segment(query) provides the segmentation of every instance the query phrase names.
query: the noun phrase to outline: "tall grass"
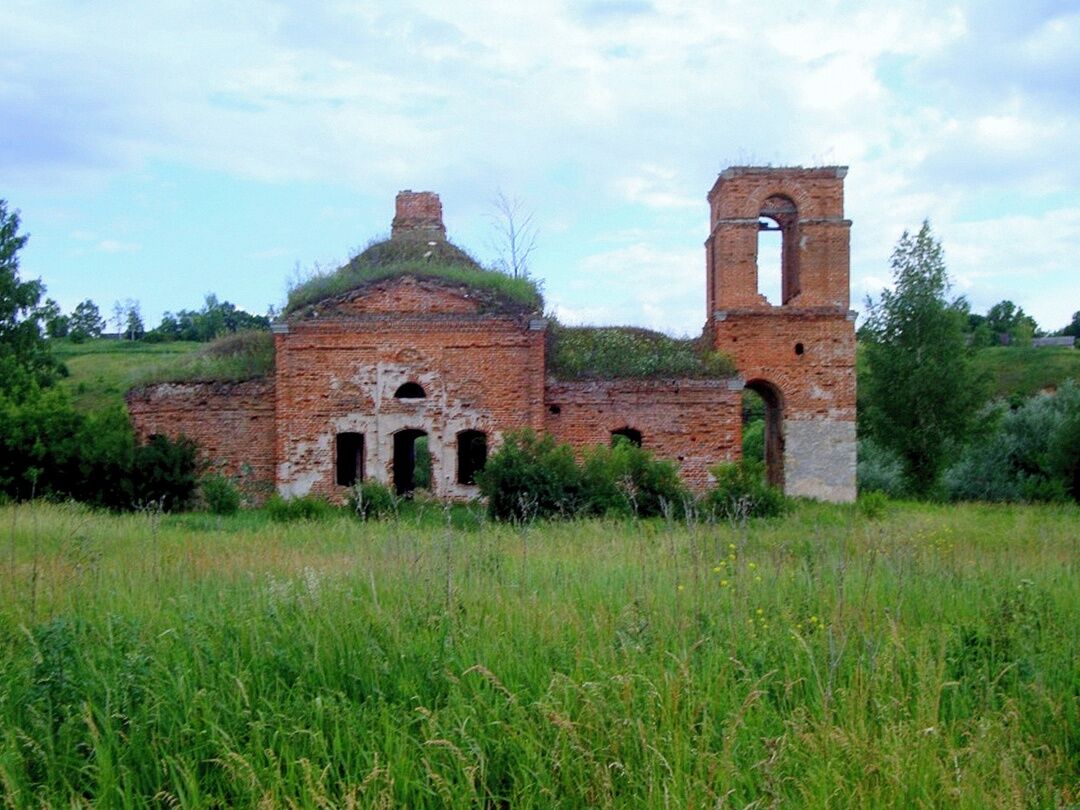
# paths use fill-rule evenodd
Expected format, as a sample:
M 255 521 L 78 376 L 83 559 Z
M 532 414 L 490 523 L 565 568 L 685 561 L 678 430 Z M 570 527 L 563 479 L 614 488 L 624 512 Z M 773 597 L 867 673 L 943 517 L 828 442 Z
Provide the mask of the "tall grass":
M 745 525 L 600 521 L 514 527 L 456 521 L 362 523 L 342 517 L 315 523 L 275 524 L 251 512 L 234 518 L 100 515 L 75 507 L 37 504 L 0 509 L 0 793 L 7 805 L 348 806 L 649 806 L 940 806 L 995 807 L 1068 805 L 1080 795 L 1078 510 L 1073 507 L 893 507 L 883 519 L 871 520 L 854 508 L 806 506 L 781 521 Z

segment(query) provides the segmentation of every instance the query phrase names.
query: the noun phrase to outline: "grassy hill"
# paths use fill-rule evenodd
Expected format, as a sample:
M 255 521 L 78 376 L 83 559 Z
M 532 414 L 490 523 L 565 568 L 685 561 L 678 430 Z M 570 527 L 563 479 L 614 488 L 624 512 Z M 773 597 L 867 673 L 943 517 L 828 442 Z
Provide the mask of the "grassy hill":
M 1014 395 L 1029 396 L 1047 388 L 1055 388 L 1068 378 L 1080 381 L 1080 350 L 1066 348 L 1002 347 L 992 347 L 979 350 L 976 356 L 976 365 L 991 377 L 994 396 L 1005 397 Z
M 124 394 L 133 382 L 144 377 L 157 367 L 174 362 L 196 350 L 201 344 L 193 342 L 147 343 L 99 339 L 77 345 L 65 340 L 55 341 L 53 345 L 55 354 L 68 368 L 69 376 L 61 381 L 61 386 L 68 390 L 78 410 L 87 411 L 122 403 Z

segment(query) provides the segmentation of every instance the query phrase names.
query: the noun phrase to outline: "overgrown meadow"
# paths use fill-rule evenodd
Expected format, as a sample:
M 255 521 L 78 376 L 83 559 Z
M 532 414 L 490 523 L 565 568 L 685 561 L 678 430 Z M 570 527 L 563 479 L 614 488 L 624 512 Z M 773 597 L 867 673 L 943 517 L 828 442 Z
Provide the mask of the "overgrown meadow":
M 0 793 L 7 806 L 579 807 L 1068 806 L 1080 801 L 1080 580 L 1077 569 L 1080 511 L 1074 506 L 940 506 L 889 504 L 880 515 L 853 507 L 803 505 L 786 518 L 750 524 L 641 521 L 495 525 L 461 509 L 375 523 L 340 514 L 317 522 L 275 524 L 257 511 L 230 517 L 103 514 L 70 505 L 26 504 L 0 508 Z

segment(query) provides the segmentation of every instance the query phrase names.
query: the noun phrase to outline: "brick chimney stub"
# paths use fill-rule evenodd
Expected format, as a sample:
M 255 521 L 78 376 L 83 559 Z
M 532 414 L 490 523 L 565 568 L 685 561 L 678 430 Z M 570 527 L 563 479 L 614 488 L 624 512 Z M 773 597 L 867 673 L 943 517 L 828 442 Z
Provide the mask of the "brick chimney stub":
M 401 237 L 412 237 L 445 239 L 446 233 L 442 217 L 442 206 L 438 194 L 431 192 L 414 192 L 410 190 L 402 190 L 397 195 L 391 234 L 392 238 Z

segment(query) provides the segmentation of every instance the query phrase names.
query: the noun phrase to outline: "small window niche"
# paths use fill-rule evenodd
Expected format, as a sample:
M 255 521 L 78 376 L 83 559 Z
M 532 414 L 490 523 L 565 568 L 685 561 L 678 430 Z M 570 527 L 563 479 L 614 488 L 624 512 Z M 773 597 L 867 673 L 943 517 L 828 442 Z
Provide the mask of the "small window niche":
M 410 381 L 403 384 L 395 391 L 394 396 L 397 399 L 422 399 L 426 398 L 426 394 L 422 386 L 415 382 Z
M 467 485 L 474 485 L 476 481 L 476 475 L 486 466 L 487 454 L 487 436 L 483 431 L 466 430 L 457 433 L 457 483 Z
M 336 439 L 336 483 L 341 486 L 352 486 L 363 479 L 364 449 L 364 434 L 349 432 L 338 433 Z

